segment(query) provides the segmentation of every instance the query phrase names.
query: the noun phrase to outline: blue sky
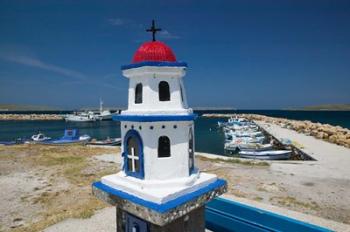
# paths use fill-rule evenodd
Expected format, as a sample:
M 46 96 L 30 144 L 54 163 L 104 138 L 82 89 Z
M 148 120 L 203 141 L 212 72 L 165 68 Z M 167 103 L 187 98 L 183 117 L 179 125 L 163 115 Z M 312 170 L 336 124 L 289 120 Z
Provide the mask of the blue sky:
M 245 109 L 275 109 L 327 103 L 350 103 L 350 1 L 300 1 L 127 1 L 0 1 L 0 103 L 13 103 L 37 105 L 49 105 L 67 108 L 97 106 L 100 96 L 104 99 L 105 104 L 111 106 L 127 106 L 127 79 L 121 76 L 120 66 L 131 62 L 133 54 L 143 41 L 151 40 L 151 36 L 144 31 L 154 18 L 163 31 L 157 38 L 170 46 L 176 54 L 178 60 L 188 62 L 189 68 L 184 81 L 190 106 L 221 106 Z

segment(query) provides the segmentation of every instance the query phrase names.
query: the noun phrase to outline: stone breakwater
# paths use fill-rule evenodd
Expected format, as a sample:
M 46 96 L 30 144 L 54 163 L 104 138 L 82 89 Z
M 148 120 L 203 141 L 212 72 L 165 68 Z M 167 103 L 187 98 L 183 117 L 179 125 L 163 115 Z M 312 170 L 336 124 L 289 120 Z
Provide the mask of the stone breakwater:
M 224 117 L 228 118 L 237 116 L 245 118 L 249 120 L 263 121 L 263 122 L 275 124 L 285 128 L 297 131 L 297 132 L 312 136 L 318 139 L 320 139 L 336 144 L 350 148 L 350 130 L 346 128 L 343 128 L 339 126 L 333 126 L 328 124 L 314 123 L 307 120 L 303 121 L 281 118 L 277 118 L 254 114 L 203 114 L 202 117 Z
M 63 116 L 62 115 L 54 114 L 0 114 L 0 120 L 63 120 Z

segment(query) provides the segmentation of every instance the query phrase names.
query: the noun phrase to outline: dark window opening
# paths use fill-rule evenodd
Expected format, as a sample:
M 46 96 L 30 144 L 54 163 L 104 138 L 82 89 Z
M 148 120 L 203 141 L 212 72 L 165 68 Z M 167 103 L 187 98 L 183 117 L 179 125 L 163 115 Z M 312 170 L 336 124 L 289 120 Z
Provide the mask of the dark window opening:
M 166 136 L 160 136 L 158 142 L 158 157 L 161 158 L 166 157 L 170 157 L 170 139 Z
M 159 84 L 159 90 L 158 88 L 159 94 L 159 100 L 162 101 L 170 101 L 170 91 L 169 84 L 165 81 L 161 81 Z
M 135 92 L 135 104 L 139 104 L 142 103 L 142 90 L 143 92 L 142 87 L 143 87 L 141 83 L 139 83 L 136 85 Z

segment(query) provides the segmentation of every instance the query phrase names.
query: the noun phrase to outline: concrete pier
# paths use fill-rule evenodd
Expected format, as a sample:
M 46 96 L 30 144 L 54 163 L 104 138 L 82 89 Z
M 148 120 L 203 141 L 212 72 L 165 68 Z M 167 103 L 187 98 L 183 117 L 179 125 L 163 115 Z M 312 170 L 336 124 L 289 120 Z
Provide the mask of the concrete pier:
M 350 170 L 349 166 L 350 162 L 350 149 L 345 147 L 330 143 L 289 129 L 283 128 L 277 125 L 260 121 L 255 121 L 258 125 L 276 138 L 287 138 L 301 145 L 300 150 L 305 153 L 313 157 L 317 161 L 310 161 L 297 163 L 292 161 L 278 162 L 274 163 L 271 167 L 282 172 L 289 173 L 298 172 L 308 176 L 315 177 L 315 176 L 319 177 L 336 178 L 350 180 Z

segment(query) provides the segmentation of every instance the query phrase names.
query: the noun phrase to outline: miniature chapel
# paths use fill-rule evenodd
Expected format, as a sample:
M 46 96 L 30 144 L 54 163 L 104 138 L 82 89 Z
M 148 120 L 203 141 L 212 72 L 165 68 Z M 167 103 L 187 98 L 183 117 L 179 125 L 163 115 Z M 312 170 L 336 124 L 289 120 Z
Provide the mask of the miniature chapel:
M 227 182 L 219 179 L 214 175 L 201 172 L 196 168 L 194 158 L 194 121 L 196 116 L 187 104 L 183 78 L 186 74 L 187 63 L 176 61 L 176 57 L 171 48 L 162 42 L 155 40 L 155 33 L 161 29 L 156 28 L 153 20 L 151 28 L 147 30 L 153 33 L 153 41 L 142 43 L 133 56 L 132 63 L 121 67 L 123 75 L 129 80 L 128 99 L 128 108 L 112 119 L 120 121 L 122 144 L 122 167 L 119 173 L 102 177 L 100 182 L 94 183 L 93 188 L 96 196 L 110 203 L 113 201 L 121 213 L 117 219 L 123 221 L 123 225 L 117 220 L 118 228 L 124 228 L 123 231 L 160 231 L 165 226 L 171 226 L 172 221 L 190 214 L 196 207 L 188 208 L 188 202 L 196 203 L 201 210 L 199 215 L 203 215 L 203 204 L 211 198 L 225 191 Z M 193 224 L 202 228 L 198 230 L 186 229 L 186 231 L 203 231 L 204 215 Z M 209 195 L 205 200 L 197 200 L 204 195 Z M 104 197 L 99 196 L 100 192 L 104 193 Z M 173 217 L 166 214 L 171 212 Z M 160 230 L 155 230 L 156 226 Z

